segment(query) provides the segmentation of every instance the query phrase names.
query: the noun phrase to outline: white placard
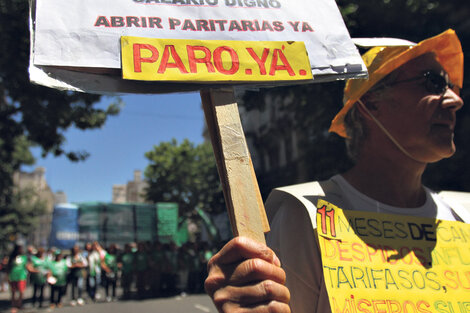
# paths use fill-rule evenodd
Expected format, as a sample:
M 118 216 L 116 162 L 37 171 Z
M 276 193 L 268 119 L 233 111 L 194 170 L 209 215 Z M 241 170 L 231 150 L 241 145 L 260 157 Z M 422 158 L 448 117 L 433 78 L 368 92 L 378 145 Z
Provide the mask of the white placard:
M 306 46 L 315 80 L 330 80 L 353 77 L 365 76 L 367 72 L 358 52 L 350 37 L 334 0 L 136 0 L 32 0 L 32 27 L 32 50 L 30 74 L 32 81 L 54 87 L 69 89 L 116 92 L 120 90 L 126 92 L 121 81 L 117 87 L 114 78 L 107 77 L 104 82 L 95 80 L 102 75 L 82 73 L 82 69 L 67 78 L 69 70 L 50 68 L 59 66 L 64 67 L 120 69 L 120 36 L 134 36 L 158 38 L 260 41 L 303 41 Z M 90 75 L 97 85 L 90 81 Z

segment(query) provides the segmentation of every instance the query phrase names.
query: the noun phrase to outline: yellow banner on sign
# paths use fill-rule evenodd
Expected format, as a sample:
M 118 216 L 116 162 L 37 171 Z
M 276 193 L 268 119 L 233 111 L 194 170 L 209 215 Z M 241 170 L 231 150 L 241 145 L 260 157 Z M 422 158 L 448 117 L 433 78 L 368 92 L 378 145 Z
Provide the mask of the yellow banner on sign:
M 420 312 L 459 313 L 470 312 L 470 224 L 416 217 L 343 210 L 321 199 L 317 205 L 317 234 L 321 253 L 324 276 L 332 313 L 391 313 Z
M 213 81 L 227 82 L 256 81 L 278 81 L 311 80 L 312 76 L 310 65 L 305 46 L 303 42 L 239 41 L 201 40 L 160 39 L 123 36 L 121 42 L 123 79 L 151 81 L 190 81 L 194 82 Z

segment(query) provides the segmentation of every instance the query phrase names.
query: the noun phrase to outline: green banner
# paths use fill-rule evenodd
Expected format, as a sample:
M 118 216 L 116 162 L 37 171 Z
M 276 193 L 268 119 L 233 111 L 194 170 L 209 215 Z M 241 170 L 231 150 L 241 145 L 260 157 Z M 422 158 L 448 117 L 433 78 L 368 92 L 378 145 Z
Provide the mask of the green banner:
M 127 243 L 135 241 L 152 241 L 156 239 L 156 214 L 155 205 L 151 204 L 137 203 L 116 204 L 110 203 L 91 202 L 89 203 L 77 203 L 79 209 L 78 222 L 80 237 L 80 243 L 95 241 L 99 241 L 102 245 L 106 246 L 113 242 L 123 246 Z
M 178 246 L 180 246 L 188 241 L 189 239 L 188 229 L 187 220 L 182 217 L 180 217 L 179 220 L 178 230 L 176 235 L 176 239 L 175 241 Z
M 174 241 L 176 238 L 178 230 L 178 203 L 157 203 L 157 223 L 158 237 L 160 241 L 165 243 L 167 242 Z
M 197 211 L 199 215 L 203 221 L 210 236 L 212 240 L 218 240 L 219 238 L 219 236 L 218 231 L 211 218 L 207 213 L 200 209 L 197 209 Z

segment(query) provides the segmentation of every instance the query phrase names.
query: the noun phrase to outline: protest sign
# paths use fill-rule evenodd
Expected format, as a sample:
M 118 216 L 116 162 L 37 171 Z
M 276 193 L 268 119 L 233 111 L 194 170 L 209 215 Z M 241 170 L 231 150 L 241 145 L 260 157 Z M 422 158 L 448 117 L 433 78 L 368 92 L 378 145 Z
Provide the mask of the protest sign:
M 301 42 L 289 42 L 233 41 L 157 39 L 125 36 L 121 38 L 122 52 L 122 64 L 123 78 L 128 79 L 148 81 L 226 81 L 230 82 L 237 81 L 294 81 L 312 79 L 308 57 L 305 51 L 305 45 Z
M 31 39 L 30 78 L 32 82 L 59 89 L 103 93 L 164 93 L 180 91 L 200 90 L 202 101 L 234 234 L 247 236 L 262 242 L 269 227 L 240 120 L 232 85 L 266 86 L 362 77 L 367 75 L 366 67 L 350 37 L 334 0 L 112 0 L 31 0 Z M 217 83 L 218 90 L 208 89 Z
M 319 81 L 365 76 L 367 72 L 360 56 L 348 33 L 335 2 L 331 0 L 302 1 L 296 0 L 114 0 L 111 6 L 108 0 L 33 0 L 31 8 L 31 36 L 32 47 L 30 65 L 30 77 L 33 82 L 56 88 L 97 92 L 150 93 L 199 90 L 206 80 L 204 76 L 196 77 L 194 84 L 171 84 L 159 83 L 158 87 L 122 80 L 119 76 L 121 67 L 120 38 L 126 36 L 168 39 L 201 40 L 264 41 L 278 41 L 301 42 L 305 44 L 314 80 Z M 265 77 L 259 77 L 258 84 L 276 85 Z
M 459 313 L 470 312 L 470 225 L 464 223 L 416 217 L 343 210 L 323 200 L 319 200 L 317 207 L 317 231 L 322 260 L 325 283 L 327 288 L 332 312 L 352 313 L 361 312 L 382 312 L 387 313 L 410 312 L 420 312 Z

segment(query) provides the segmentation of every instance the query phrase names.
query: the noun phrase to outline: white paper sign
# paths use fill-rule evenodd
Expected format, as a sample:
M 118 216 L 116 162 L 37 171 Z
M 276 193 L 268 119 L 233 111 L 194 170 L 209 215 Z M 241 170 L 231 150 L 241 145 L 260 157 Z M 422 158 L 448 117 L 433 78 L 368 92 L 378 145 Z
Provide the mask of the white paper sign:
M 35 0 L 31 6 L 36 9 L 32 13 L 32 54 L 30 73 L 32 81 L 61 88 L 94 91 L 128 91 L 121 82 L 116 86 L 115 78 L 106 77 L 107 82 L 95 80 L 104 75 L 83 73 L 81 68 L 68 79 L 69 67 L 82 68 L 121 69 L 120 36 L 129 36 L 180 39 L 203 39 L 257 41 L 303 41 L 306 46 L 315 80 L 332 80 L 366 75 L 366 69 L 358 52 L 350 37 L 334 0 L 136 0 Z M 68 67 L 58 70 L 49 66 Z

